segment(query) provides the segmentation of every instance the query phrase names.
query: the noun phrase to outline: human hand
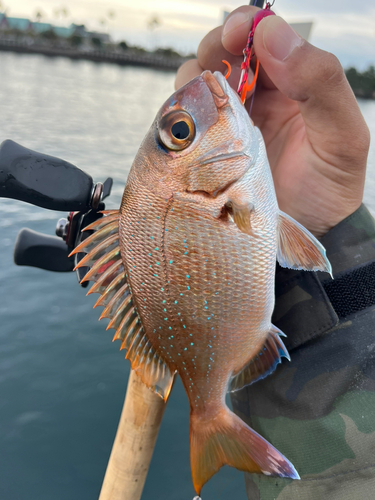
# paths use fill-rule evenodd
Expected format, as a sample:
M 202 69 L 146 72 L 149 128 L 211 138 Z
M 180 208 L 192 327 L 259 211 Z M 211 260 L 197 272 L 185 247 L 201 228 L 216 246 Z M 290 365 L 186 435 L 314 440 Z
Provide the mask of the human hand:
M 261 21 L 256 29 L 254 39 L 254 49 L 261 66 L 251 116 L 255 124 L 261 130 L 266 146 L 280 209 L 292 216 L 318 237 L 325 233 L 356 210 L 362 201 L 370 134 L 338 59 L 333 55 L 315 47 L 298 36 L 283 19 L 277 16 L 270 16 Z M 240 66 L 243 60 L 243 52 L 257 7 L 244 6 L 233 11 L 223 25 L 211 31 L 200 43 L 196 60 L 187 61 L 179 70 L 176 79 L 177 89 L 205 70 L 226 72 L 226 66 L 221 62 L 225 58 L 232 66 L 232 73 L 228 81 L 236 91 L 240 76 Z M 247 108 L 250 101 L 248 95 Z

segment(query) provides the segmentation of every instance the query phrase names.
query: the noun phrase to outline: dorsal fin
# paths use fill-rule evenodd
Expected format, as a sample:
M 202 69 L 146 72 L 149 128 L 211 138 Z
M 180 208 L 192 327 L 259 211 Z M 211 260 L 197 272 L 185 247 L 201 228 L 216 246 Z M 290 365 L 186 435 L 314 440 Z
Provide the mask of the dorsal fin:
M 99 292 L 100 296 L 94 307 L 101 306 L 105 307 L 99 319 L 106 317 L 110 319 L 107 329 L 115 327 L 116 331 L 113 341 L 119 338 L 122 342 L 121 349 L 127 349 L 126 358 L 130 360 L 132 368 L 141 378 L 146 385 L 165 400 L 168 398 L 173 382 L 174 376 L 163 359 L 155 350 L 144 332 L 142 324 L 133 301 L 124 266 L 121 257 L 119 243 L 119 211 L 103 212 L 104 216 L 84 229 L 94 231 L 94 233 L 80 243 L 72 253 L 85 252 L 86 254 L 76 267 L 90 266 L 89 270 L 82 281 L 95 281 L 88 294 Z

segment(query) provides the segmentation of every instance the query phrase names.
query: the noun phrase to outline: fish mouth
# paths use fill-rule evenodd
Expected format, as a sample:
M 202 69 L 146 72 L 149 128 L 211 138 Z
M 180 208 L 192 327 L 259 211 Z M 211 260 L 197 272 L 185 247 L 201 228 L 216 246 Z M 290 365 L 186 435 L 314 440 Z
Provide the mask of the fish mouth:
M 227 104 L 229 100 L 229 96 L 225 88 L 225 83 L 221 82 L 220 84 L 221 77 L 220 79 L 219 74 L 220 73 L 216 72 L 212 75 L 211 71 L 205 70 L 201 76 L 205 82 L 212 95 L 214 101 L 217 108 L 222 108 Z

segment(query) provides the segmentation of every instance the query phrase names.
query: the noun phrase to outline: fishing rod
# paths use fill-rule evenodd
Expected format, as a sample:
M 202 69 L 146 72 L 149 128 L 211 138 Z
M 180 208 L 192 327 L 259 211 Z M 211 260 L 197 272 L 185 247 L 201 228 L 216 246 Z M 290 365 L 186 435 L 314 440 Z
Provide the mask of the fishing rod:
M 263 0 L 250 0 L 250 1 L 249 5 L 261 8 L 262 9 L 264 8 L 264 4 L 267 3 Z

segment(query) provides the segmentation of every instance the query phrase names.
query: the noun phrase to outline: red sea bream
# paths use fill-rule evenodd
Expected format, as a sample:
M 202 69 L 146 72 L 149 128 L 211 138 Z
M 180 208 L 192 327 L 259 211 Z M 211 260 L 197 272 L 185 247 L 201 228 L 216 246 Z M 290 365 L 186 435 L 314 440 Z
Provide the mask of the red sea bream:
M 167 400 L 176 373 L 181 378 L 190 402 L 191 469 L 195 488 L 199 494 L 204 483 L 224 464 L 246 471 L 299 479 L 298 474 L 291 463 L 269 443 L 249 427 L 226 406 L 225 397 L 228 390 L 238 390 L 272 372 L 283 356 L 290 358 L 281 338 L 283 334 L 270 322 L 274 304 L 274 280 L 276 260 L 285 268 L 330 271 L 330 265 L 319 242 L 297 222 L 279 210 L 262 135 L 252 123 L 241 101 L 221 74 L 206 71 L 173 94 L 159 111 L 136 156 L 127 181 L 119 211 L 109 211 L 89 228 L 94 231 L 75 251 L 88 252 L 79 265 L 92 267 L 84 279 L 95 281 L 90 291 L 102 294 L 96 304 L 105 306 L 102 316 L 110 318 L 108 327 L 116 330 L 115 339 L 120 339 L 133 368 L 145 384 Z

